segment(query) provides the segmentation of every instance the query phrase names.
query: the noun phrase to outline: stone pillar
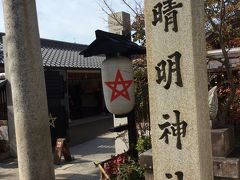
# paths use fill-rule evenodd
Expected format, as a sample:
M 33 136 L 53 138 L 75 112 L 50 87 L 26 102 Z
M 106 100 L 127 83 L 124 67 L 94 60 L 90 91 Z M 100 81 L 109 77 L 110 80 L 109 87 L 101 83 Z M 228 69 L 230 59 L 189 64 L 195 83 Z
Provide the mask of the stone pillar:
M 145 0 L 145 17 L 146 29 L 148 74 L 151 122 L 153 154 L 153 167 L 155 179 L 160 180 L 172 179 L 185 180 L 212 180 L 212 165 L 210 133 L 207 82 L 207 77 L 205 51 L 204 22 L 204 2 L 200 0 Z
M 123 35 L 130 35 L 131 31 L 130 16 L 131 15 L 125 12 L 117 12 L 113 14 L 112 13 L 109 17 L 108 15 L 108 20 L 109 32 L 116 34 Z
M 129 14 L 125 12 L 116 12 L 108 17 L 108 22 L 109 32 L 116 34 L 123 35 L 130 35 L 131 31 L 130 30 L 130 14 Z M 127 130 L 117 133 L 115 133 L 115 152 L 116 154 L 120 154 L 128 150 L 129 148 L 129 140 L 128 131 Z M 128 118 L 126 117 L 117 118 L 114 114 L 114 127 L 117 127 L 121 125 L 126 125 L 128 122 Z
M 17 152 L 18 156 L 19 176 L 19 180 L 34 180 L 43 179 L 50 180 L 54 179 L 53 162 L 51 151 L 50 135 L 50 131 L 48 119 L 48 114 L 45 83 L 41 55 L 39 34 L 37 20 L 35 0 L 3 0 L 4 19 L 5 23 L 7 54 L 6 53 L 10 81 L 11 83 L 13 108 L 14 114 L 14 120 L 16 132 Z
M 11 87 L 10 78 L 10 74 L 8 66 L 7 53 L 7 46 L 5 36 L 3 36 L 3 40 L 4 58 L 4 64 L 5 76 L 8 81 L 7 82 L 6 90 L 7 98 L 7 106 L 8 124 L 8 131 L 9 141 L 10 155 L 13 157 L 17 157 L 16 137 L 15 130 L 14 118 L 13 105 L 12 98 Z

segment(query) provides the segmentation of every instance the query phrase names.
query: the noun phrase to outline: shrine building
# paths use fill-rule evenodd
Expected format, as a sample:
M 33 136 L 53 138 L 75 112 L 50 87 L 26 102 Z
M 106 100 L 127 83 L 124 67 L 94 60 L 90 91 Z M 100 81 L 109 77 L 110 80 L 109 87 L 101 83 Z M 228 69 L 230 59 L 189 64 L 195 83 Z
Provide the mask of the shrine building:
M 78 44 L 45 39 L 41 39 L 41 48 L 45 77 L 49 115 L 49 116 L 54 119 L 54 123 L 49 127 L 51 128 L 52 144 L 55 144 L 57 138 L 63 137 L 67 137 L 71 145 L 78 144 L 84 141 L 88 140 L 108 131 L 109 129 L 113 127 L 113 122 L 112 115 L 109 114 L 105 107 L 102 89 L 101 74 L 102 61 L 106 58 L 103 56 L 95 56 L 86 58 L 82 55 L 78 54 L 82 51 L 87 48 L 87 45 Z M 0 33 L 0 73 L 4 72 L 3 39 L 4 33 Z M 0 117 L 0 120 L 4 118 L 7 119 L 7 117 Z

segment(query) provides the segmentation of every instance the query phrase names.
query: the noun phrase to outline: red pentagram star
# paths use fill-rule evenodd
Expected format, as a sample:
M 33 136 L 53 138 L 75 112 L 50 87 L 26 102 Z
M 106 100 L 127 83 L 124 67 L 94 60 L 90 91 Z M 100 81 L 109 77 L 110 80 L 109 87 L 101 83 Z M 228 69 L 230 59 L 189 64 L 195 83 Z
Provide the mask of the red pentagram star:
M 106 85 L 111 89 L 112 89 L 111 102 L 113 101 L 120 96 L 121 96 L 130 101 L 130 97 L 128 93 L 128 89 L 131 85 L 132 84 L 132 80 L 128 80 L 124 81 L 124 80 L 121 73 L 119 69 L 118 70 L 116 74 L 115 80 L 113 81 L 105 82 Z M 122 89 L 120 90 L 117 89 L 118 84 L 119 85 L 122 85 Z

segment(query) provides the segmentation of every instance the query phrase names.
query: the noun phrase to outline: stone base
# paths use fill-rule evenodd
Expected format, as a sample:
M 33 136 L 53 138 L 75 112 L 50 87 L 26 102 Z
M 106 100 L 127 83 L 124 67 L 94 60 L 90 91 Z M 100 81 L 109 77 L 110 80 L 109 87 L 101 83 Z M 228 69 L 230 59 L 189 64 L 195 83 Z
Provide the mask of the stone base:
M 238 158 L 227 158 L 217 157 L 213 157 L 213 171 L 214 175 L 216 178 L 216 180 L 221 180 L 236 179 L 240 179 L 240 159 Z
M 230 154 L 234 147 L 234 129 L 232 128 L 223 128 L 221 129 L 213 129 L 211 130 L 212 146 L 212 153 L 214 157 L 225 157 Z
M 240 179 L 240 158 L 231 158 L 217 157 L 213 157 L 213 168 L 214 180 L 235 180 Z M 153 180 L 153 173 L 152 154 L 152 150 L 148 150 L 140 155 L 139 158 L 139 162 L 141 167 L 144 168 L 145 172 L 145 179 L 148 180 Z
M 145 169 L 153 169 L 153 165 L 152 154 L 152 149 L 151 149 L 147 151 L 141 154 L 140 153 L 139 160 L 140 166 Z
M 143 153 L 139 156 L 139 163 L 142 168 L 144 168 L 144 170 L 145 180 L 154 180 L 153 171 L 153 166 L 152 153 L 152 149 L 149 150 Z

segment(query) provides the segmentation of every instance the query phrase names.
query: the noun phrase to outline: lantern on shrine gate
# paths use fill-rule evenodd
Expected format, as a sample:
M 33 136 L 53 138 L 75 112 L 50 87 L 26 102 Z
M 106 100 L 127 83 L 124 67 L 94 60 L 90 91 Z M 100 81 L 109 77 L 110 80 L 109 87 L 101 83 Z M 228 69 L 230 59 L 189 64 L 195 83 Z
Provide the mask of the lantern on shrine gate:
M 134 91 L 133 72 L 131 60 L 129 58 L 122 56 L 114 56 L 116 57 L 107 58 L 104 62 L 103 60 L 102 69 L 102 83 L 105 102 L 107 108 L 109 112 L 110 112 L 117 115 L 121 115 L 129 113 L 134 108 L 135 100 Z

